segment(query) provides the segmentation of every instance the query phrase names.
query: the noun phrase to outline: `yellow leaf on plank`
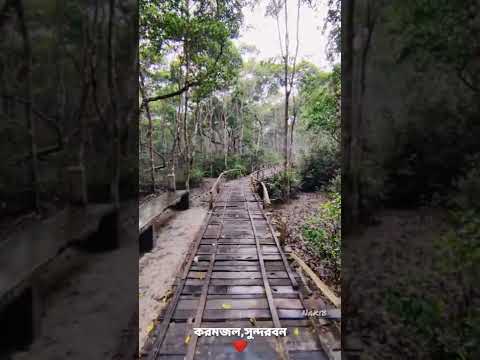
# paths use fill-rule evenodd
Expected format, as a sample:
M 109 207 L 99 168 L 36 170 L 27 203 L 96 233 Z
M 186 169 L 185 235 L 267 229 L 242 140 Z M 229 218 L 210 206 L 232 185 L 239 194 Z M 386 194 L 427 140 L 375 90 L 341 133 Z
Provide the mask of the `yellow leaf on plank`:
M 202 280 L 205 278 L 205 273 L 203 272 L 199 272 L 198 277 L 201 281 Z
M 149 333 L 153 330 L 154 326 L 153 322 L 152 322 L 148 325 L 147 329 L 147 333 Z
M 231 309 L 232 307 L 232 305 L 230 304 L 222 304 L 222 308 L 225 309 Z
M 190 336 L 187 336 L 185 339 L 185 344 L 188 344 L 190 340 Z
M 295 328 L 293 332 L 293 333 L 295 336 L 299 336 L 300 335 L 299 328 Z
M 172 297 L 173 293 L 170 288 L 165 295 L 161 298 L 161 300 L 163 303 L 167 303 L 170 298 Z

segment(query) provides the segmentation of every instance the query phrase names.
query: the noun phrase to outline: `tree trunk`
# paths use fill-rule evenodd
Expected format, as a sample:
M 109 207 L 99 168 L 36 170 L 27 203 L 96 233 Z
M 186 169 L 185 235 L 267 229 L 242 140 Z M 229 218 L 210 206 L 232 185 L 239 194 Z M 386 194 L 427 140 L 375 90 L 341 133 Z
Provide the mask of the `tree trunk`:
M 32 88 L 32 58 L 30 36 L 26 22 L 24 11 L 23 1 L 18 0 L 15 5 L 14 4 L 18 16 L 23 40 L 23 50 L 25 58 L 27 74 L 25 88 L 25 96 L 26 100 L 25 105 L 25 115 L 28 129 L 31 158 L 30 166 L 32 187 L 33 189 L 33 205 L 36 212 L 40 212 L 40 198 L 39 175 L 38 154 L 36 134 L 36 121 L 32 113 L 32 103 L 33 99 Z
M 243 155 L 243 146 L 244 132 L 244 128 L 243 109 L 243 102 L 241 99 L 240 106 L 240 123 L 241 128 L 240 130 L 239 149 L 240 155 Z
M 187 125 L 188 116 L 187 118 L 188 112 L 188 90 L 183 94 L 185 94 L 184 108 L 183 119 L 184 150 L 185 152 L 184 157 L 186 169 L 185 187 L 187 191 L 189 190 L 190 174 L 191 171 L 190 166 L 190 138 L 188 135 L 188 123 Z M 187 68 L 188 70 L 188 65 Z
M 185 186 L 186 190 L 189 191 L 190 187 L 191 164 L 190 155 L 190 138 L 188 135 L 188 112 L 189 90 L 187 89 L 184 93 L 184 100 L 185 98 L 184 107 L 183 121 L 184 141 L 184 149 L 185 153 L 184 156 L 186 169 Z M 188 38 L 186 38 L 184 42 L 183 48 L 185 60 L 185 81 L 184 85 L 188 85 L 189 79 L 190 63 Z M 190 13 L 189 8 L 190 2 L 187 0 L 185 2 L 186 8 L 185 6 L 187 18 L 189 18 Z
M 224 129 L 224 162 L 225 170 L 228 169 L 228 137 L 227 126 L 227 122 L 224 110 L 222 107 L 222 117 Z
M 149 150 L 150 170 L 150 189 L 151 193 L 155 193 L 155 189 L 156 185 L 155 180 L 155 163 L 154 159 L 153 136 L 153 123 L 150 110 L 149 103 L 145 103 L 144 106 L 148 121 L 148 134 L 147 132 Z M 142 72 L 140 72 L 140 91 L 143 99 L 147 97 L 145 86 L 144 77 Z
M 341 26 L 342 30 L 342 51 L 341 74 L 342 88 L 341 95 L 342 99 L 341 103 L 342 125 L 342 221 L 342 231 L 346 234 L 350 233 L 357 222 L 355 215 L 358 213 L 356 197 L 353 193 L 354 188 L 353 184 L 352 163 L 352 132 L 353 110 L 353 54 L 354 18 L 354 0 L 346 0 L 342 2 L 342 22 Z
M 290 164 L 293 164 L 294 162 L 294 157 L 293 159 L 294 151 L 294 130 L 296 122 L 297 116 L 297 111 L 295 103 L 295 98 L 293 95 L 293 118 L 291 126 L 290 139 L 290 143 L 289 158 Z
M 285 96 L 284 113 L 284 167 L 285 175 L 287 176 L 289 162 L 288 161 L 288 132 L 289 124 L 288 126 L 289 108 L 289 100 L 290 92 L 288 86 L 289 78 L 288 74 L 289 56 L 289 43 L 288 20 L 288 1 L 286 0 L 284 1 L 285 21 L 285 44 L 284 67 Z
M 107 77 L 110 101 L 110 118 L 113 126 L 112 139 L 112 160 L 111 164 L 112 168 L 111 177 L 110 190 L 111 200 L 118 211 L 120 204 L 120 195 L 119 191 L 120 177 L 121 150 L 119 134 L 120 136 L 118 113 L 114 80 L 115 70 L 113 48 L 113 32 L 115 8 L 115 0 L 110 0 L 109 3 L 108 39 L 108 43 L 107 66 L 108 66 Z
M 209 120 L 209 131 L 210 137 L 209 146 L 210 152 L 209 150 L 210 162 L 210 177 L 213 177 L 213 168 L 214 154 L 215 148 L 212 143 L 212 139 L 214 139 L 215 135 L 215 134 L 213 130 L 213 109 L 210 109 Z

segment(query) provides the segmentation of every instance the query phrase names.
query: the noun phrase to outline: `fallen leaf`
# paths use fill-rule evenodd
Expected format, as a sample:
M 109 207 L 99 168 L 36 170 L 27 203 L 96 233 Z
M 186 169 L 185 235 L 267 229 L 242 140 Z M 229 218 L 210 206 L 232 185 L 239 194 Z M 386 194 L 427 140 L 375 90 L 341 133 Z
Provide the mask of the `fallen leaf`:
M 171 290 L 166 291 L 168 292 L 159 300 L 162 301 L 164 303 L 168 302 L 168 300 L 172 297 L 173 293 Z
M 149 333 L 153 330 L 154 326 L 153 322 L 152 322 L 148 325 L 147 329 L 147 333 Z
M 222 308 L 225 309 L 231 309 L 232 307 L 232 305 L 230 304 L 222 304 Z
M 185 344 L 188 344 L 190 340 L 190 335 L 186 337 L 185 340 Z
M 295 336 L 299 336 L 300 335 L 299 328 L 295 328 L 293 332 L 293 333 Z

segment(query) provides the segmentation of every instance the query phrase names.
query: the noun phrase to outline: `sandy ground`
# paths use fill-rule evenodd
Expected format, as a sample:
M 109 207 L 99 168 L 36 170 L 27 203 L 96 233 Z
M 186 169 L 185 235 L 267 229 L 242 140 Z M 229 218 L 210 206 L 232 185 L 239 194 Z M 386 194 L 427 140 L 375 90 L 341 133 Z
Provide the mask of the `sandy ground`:
M 153 251 L 142 256 L 139 263 L 139 342 L 141 350 L 147 337 L 149 328 L 166 304 L 162 299 L 174 283 L 175 279 L 179 272 L 186 255 L 196 235 L 201 228 L 208 211 L 202 207 L 193 207 L 185 211 L 179 213 L 165 226 L 158 231 L 156 239 L 156 246 Z
M 156 247 L 150 252 L 143 255 L 139 261 L 139 349 L 141 350 L 147 338 L 149 331 L 154 321 L 166 305 L 162 298 L 168 293 L 174 282 L 196 235 L 201 228 L 208 213 L 208 193 L 216 178 L 205 178 L 199 186 L 190 190 L 190 209 L 183 211 L 176 211 L 167 224 L 161 227 L 155 227 L 156 239 Z
M 138 252 L 137 230 L 133 217 L 129 219 L 122 219 L 123 231 L 121 232 L 120 247 L 114 251 L 101 253 L 90 253 L 74 248 L 69 248 L 58 256 L 55 261 L 42 276 L 49 279 L 54 279 L 46 299 L 44 316 L 42 322 L 41 334 L 27 351 L 14 353 L 13 360 L 39 359 L 57 360 L 70 359 L 110 359 L 115 354 L 122 337 L 122 333 L 128 326 L 136 311 L 136 292 L 134 279 L 137 275 L 136 261 Z

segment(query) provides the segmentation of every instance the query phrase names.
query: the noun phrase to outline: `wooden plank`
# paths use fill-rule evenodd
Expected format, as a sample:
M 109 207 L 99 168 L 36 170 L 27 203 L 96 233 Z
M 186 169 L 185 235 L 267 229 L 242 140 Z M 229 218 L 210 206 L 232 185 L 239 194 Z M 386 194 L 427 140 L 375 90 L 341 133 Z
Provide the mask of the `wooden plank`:
M 235 284 L 238 286 L 263 286 L 263 279 L 235 279 Z M 210 281 L 210 285 L 217 286 L 227 286 L 232 284 L 232 279 L 213 279 Z M 270 285 L 290 286 L 291 284 L 290 279 L 269 279 Z M 196 279 L 187 279 L 186 285 L 200 286 L 204 284 L 204 280 Z
M 254 271 L 259 271 L 259 266 L 237 266 L 233 267 L 221 266 L 214 266 L 214 271 L 227 272 L 232 272 L 245 271 L 249 272 Z M 202 267 L 192 266 L 191 270 L 194 271 L 205 271 L 205 267 Z
M 165 354 L 185 354 L 187 350 L 187 345 L 184 340 L 186 336 L 186 323 L 179 323 L 171 322 L 168 327 L 168 330 L 159 353 L 162 359 Z
M 210 280 L 212 277 L 213 272 L 213 268 L 215 263 L 216 251 L 211 257 L 209 267 L 206 276 L 205 283 L 203 284 L 201 296 L 198 302 L 198 308 L 195 315 L 195 320 L 193 328 L 197 328 L 200 327 L 204 314 L 208 293 Z M 186 360 L 193 360 L 198 339 L 198 335 L 193 334 L 190 342 L 187 349 Z M 217 241 L 223 229 L 223 218 L 225 211 L 225 207 L 224 210 L 221 224 L 218 230 L 216 239 Z M 232 194 L 230 191 L 229 196 L 229 200 Z M 215 248 L 218 249 L 218 247 Z
M 207 299 L 205 307 L 206 310 L 233 310 L 262 309 L 268 309 L 268 303 L 266 298 L 257 298 L 255 299 Z M 303 310 L 303 307 L 299 299 L 274 299 L 276 306 L 280 309 Z M 181 298 L 177 306 L 177 310 L 192 310 L 197 308 L 200 300 L 188 299 L 182 300 Z
M 210 327 L 217 327 L 219 328 L 224 327 L 231 327 L 235 328 L 236 327 L 245 328 L 252 327 L 251 321 L 247 320 L 228 320 L 223 323 L 213 322 L 203 322 L 201 326 L 205 328 Z M 286 319 L 282 321 L 282 325 L 287 328 L 304 327 L 309 327 L 310 325 L 309 320 Z M 259 327 L 263 328 L 268 327 L 273 327 L 273 322 L 270 320 L 257 320 L 256 323 L 256 327 Z
M 246 310 L 204 310 L 202 319 L 206 321 L 223 321 L 228 320 L 247 319 L 254 318 L 260 320 L 267 320 L 271 318 L 270 311 L 267 309 L 250 309 Z M 184 321 L 189 319 L 195 314 L 195 310 L 176 310 L 173 319 L 177 321 Z M 196 337 L 198 340 L 198 336 L 191 335 L 190 344 L 192 344 L 192 340 Z M 293 316 L 291 318 L 297 318 L 299 317 Z M 194 327 L 200 327 L 195 325 Z
M 211 286 L 209 290 L 209 294 L 262 294 L 262 296 L 265 292 L 263 286 Z
M 341 306 L 341 299 L 335 295 L 325 283 L 319 279 L 317 275 L 311 270 L 305 262 L 294 253 L 290 253 L 290 255 L 301 267 L 310 277 L 315 284 L 320 290 L 326 298 L 333 303 L 335 307 L 340 308 Z
M 269 284 L 264 261 L 263 254 L 256 232 L 252 217 L 250 213 L 249 206 L 246 202 L 246 209 L 249 216 L 252 229 L 256 243 L 257 253 L 261 271 L 263 282 L 264 280 L 264 288 L 268 303 L 273 323 L 275 327 L 280 328 L 281 326 L 278 313 L 273 300 L 272 290 Z M 283 338 L 277 338 L 278 346 L 278 354 L 282 360 L 289 360 L 288 352 L 286 348 L 285 343 Z M 243 190 L 244 197 L 245 199 L 245 194 Z
M 192 263 L 194 259 L 194 255 L 196 251 L 200 245 L 200 241 L 207 228 L 212 213 L 210 212 L 204 224 L 202 230 L 198 234 L 194 247 L 196 249 L 191 253 L 186 267 L 185 268 L 184 273 L 180 282 L 165 314 L 164 319 L 156 331 L 155 338 L 153 345 L 153 351 L 149 352 L 148 360 L 155 360 L 157 359 L 169 325 L 173 316 L 175 309 L 181 295 L 185 289 L 186 276 Z
M 221 261 L 226 260 L 240 261 L 245 260 L 257 260 L 257 255 L 250 255 L 228 254 L 218 254 L 216 259 Z M 272 261 L 281 260 L 281 258 L 280 254 L 265 254 L 263 257 L 265 261 Z M 209 259 L 209 255 L 202 254 L 198 256 L 198 260 L 200 261 L 204 261 Z
M 239 286 L 235 285 L 229 286 L 216 286 L 210 285 L 209 290 L 209 295 L 212 294 L 220 295 L 225 294 L 235 295 L 240 294 L 258 294 L 262 295 L 265 294 L 264 287 L 262 286 Z M 291 286 L 276 285 L 272 285 L 271 288 L 274 296 L 278 295 L 287 294 L 295 294 L 296 290 Z M 198 286 L 191 285 L 189 286 L 185 285 L 183 288 L 182 295 L 189 295 L 200 294 L 202 289 L 202 285 Z
M 292 282 L 292 286 L 296 289 L 298 289 L 298 284 L 286 258 L 282 251 L 280 251 L 279 255 L 284 264 L 287 271 L 289 277 Z M 262 210 L 262 215 L 266 221 L 268 225 L 270 232 L 270 233 L 273 237 L 274 241 L 276 245 L 279 250 L 281 249 L 280 244 L 273 228 L 271 224 L 270 220 Z M 257 198 L 256 194 L 253 195 Z
M 218 279 L 222 278 L 223 279 L 251 279 L 262 278 L 262 272 L 213 272 L 212 278 Z M 289 278 L 286 272 L 277 271 L 275 272 L 265 272 L 265 276 L 268 276 L 268 278 Z
M 261 294 L 260 295 L 256 294 L 209 294 L 208 299 L 253 299 L 265 296 Z M 299 299 L 298 293 L 285 293 L 283 294 L 273 294 L 274 299 L 280 298 L 285 299 Z M 199 297 L 198 295 L 186 294 L 182 294 L 180 299 L 198 299 Z

